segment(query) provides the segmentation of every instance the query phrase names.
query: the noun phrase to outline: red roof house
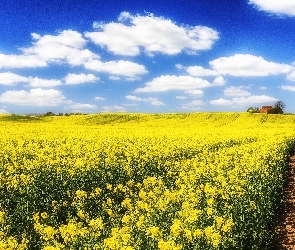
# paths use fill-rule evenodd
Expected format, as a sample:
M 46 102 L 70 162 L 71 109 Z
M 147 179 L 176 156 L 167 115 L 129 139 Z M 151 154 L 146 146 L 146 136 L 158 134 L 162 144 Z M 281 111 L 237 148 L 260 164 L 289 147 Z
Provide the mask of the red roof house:
M 271 108 L 272 110 L 272 106 L 262 106 L 262 108 L 260 110 L 261 113 L 267 113 Z

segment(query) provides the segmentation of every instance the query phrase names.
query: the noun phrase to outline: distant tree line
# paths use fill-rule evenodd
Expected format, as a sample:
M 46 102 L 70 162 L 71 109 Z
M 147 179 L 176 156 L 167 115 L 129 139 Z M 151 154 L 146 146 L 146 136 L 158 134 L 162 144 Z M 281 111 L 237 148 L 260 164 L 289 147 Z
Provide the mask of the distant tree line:
M 284 114 L 285 104 L 281 101 L 277 101 L 273 106 L 272 104 L 272 108 L 271 108 L 266 112 L 269 114 Z M 248 108 L 247 112 L 254 113 L 260 113 L 261 111 L 258 107 L 252 108 L 254 107 L 249 107 L 251 108 Z
M 43 116 L 63 116 L 78 115 L 86 115 L 80 112 L 72 113 L 74 112 L 69 113 L 65 113 L 61 112 L 57 114 L 53 113 L 55 112 L 48 111 L 48 112 L 41 114 L 43 113 L 28 113 L 25 115 L 30 116 L 40 116 L 38 117 Z
M 65 113 L 65 114 L 61 112 L 58 114 L 56 114 L 52 112 L 47 112 L 43 115 L 46 116 L 63 116 L 78 115 L 84 115 L 80 112 L 72 113 Z
M 251 107 L 249 108 L 248 108 L 247 112 L 254 113 L 260 113 L 260 109 L 257 107 L 253 107 L 255 108 Z

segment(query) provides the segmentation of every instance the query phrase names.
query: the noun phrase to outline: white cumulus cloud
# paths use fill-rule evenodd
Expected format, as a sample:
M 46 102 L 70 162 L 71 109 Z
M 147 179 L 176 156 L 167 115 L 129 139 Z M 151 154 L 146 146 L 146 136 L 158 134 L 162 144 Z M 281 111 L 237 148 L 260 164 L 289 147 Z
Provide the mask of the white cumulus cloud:
M 244 86 L 231 86 L 227 88 L 224 91 L 224 95 L 227 96 L 239 97 L 250 96 L 251 94 L 248 90 L 247 92 L 248 87 Z
M 9 112 L 4 109 L 1 108 L 0 110 L 0 114 L 8 114 Z
M 142 98 L 136 96 L 130 95 L 125 96 L 126 99 L 134 101 L 142 101 Z
M 159 77 L 155 78 L 151 81 L 146 83 L 145 87 L 136 89 L 134 92 L 136 93 L 143 92 L 163 92 L 173 90 L 188 90 L 204 88 L 212 86 L 208 81 L 200 78 L 188 76 L 163 75 Z
M 292 81 L 294 81 L 295 83 L 295 71 L 290 72 L 287 76 L 287 80 Z
M 287 64 L 281 64 L 273 62 L 266 61 L 263 57 L 246 54 L 235 54 L 234 56 L 228 57 L 222 57 L 209 62 L 212 68 L 216 71 L 223 75 L 242 76 L 246 77 L 257 76 L 265 76 L 282 74 L 286 74 L 290 72 L 293 67 Z
M 46 35 L 42 36 L 33 32 L 32 36 L 35 41 L 31 47 L 21 49 L 26 56 L 36 56 L 42 60 L 49 62 L 53 62 L 57 63 L 66 62 L 72 65 L 83 65 L 86 61 L 99 58 L 99 56 L 93 53 L 87 49 L 83 49 L 87 42 L 82 36 L 79 32 L 70 30 L 65 30 L 56 35 Z
M 93 98 L 95 99 L 93 100 L 98 101 L 102 101 L 107 100 L 103 97 L 97 96 Z
M 188 75 L 195 76 L 200 76 L 198 77 L 205 76 L 217 76 L 221 74 L 216 71 L 210 69 L 206 69 L 200 66 L 190 66 L 185 70 L 190 74 Z
M 183 93 L 193 96 L 199 96 L 199 97 L 203 96 L 204 92 L 202 90 L 198 89 L 190 89 L 192 90 L 188 90 Z
M 14 85 L 15 83 L 24 82 L 28 82 L 28 78 L 26 77 L 21 76 L 10 72 L 2 72 L 4 73 L 0 73 L 0 84 L 5 85 Z
M 214 85 L 219 86 L 223 86 L 226 82 L 226 80 L 221 76 L 219 76 L 215 78 L 213 82 Z
M 98 45 L 107 47 L 109 51 L 113 52 L 115 54 L 133 56 L 140 54 L 140 48 L 143 48 L 145 53 L 151 55 L 154 53 L 160 53 L 172 55 L 178 54 L 184 50 L 191 54 L 201 50 L 207 50 L 211 48 L 213 44 L 219 37 L 218 32 L 208 27 L 202 26 L 179 26 L 170 20 L 163 17 L 156 17 L 151 13 L 145 16 L 137 15 L 132 15 L 127 12 L 122 12 L 119 17 L 117 23 L 113 22 L 107 23 L 94 23 L 94 27 L 99 29 L 99 31 L 93 32 L 88 32 L 84 35 Z
M 295 86 L 285 85 L 284 85 L 280 88 L 283 90 L 285 90 L 295 92 Z
M 90 82 L 94 82 L 99 80 L 99 78 L 92 74 L 85 74 L 83 73 L 79 74 L 75 74 L 69 73 L 65 78 L 65 83 L 67 84 L 71 84 L 75 85 L 76 84 L 80 84 Z
M 15 104 L 31 106 L 57 106 L 63 103 L 67 102 L 65 96 L 63 95 L 61 91 L 53 89 L 44 90 L 40 88 L 36 88 L 28 91 L 22 90 L 15 91 L 17 90 L 15 90 L 7 91 L 0 95 L 0 102 L 10 103 Z
M 148 99 L 147 97 L 147 101 L 150 102 L 151 105 L 156 106 L 162 106 L 166 104 L 160 101 L 156 98 L 149 97 Z
M 272 103 L 278 100 L 276 98 L 264 95 L 250 95 L 252 96 L 247 96 L 235 97 L 232 99 L 225 99 L 221 98 L 216 100 L 212 100 L 211 99 L 210 104 L 224 106 L 251 106 L 255 104 L 259 104 Z
M 175 66 L 178 70 L 182 70 L 187 68 L 180 64 L 175 64 Z
M 295 16 L 295 1 L 293 0 L 249 0 L 249 3 L 255 6 L 260 10 L 268 12 L 273 14 L 280 15 L 284 15 Z
M 11 54 L 11 55 L 0 54 L 0 68 L 28 68 L 41 67 L 45 67 L 48 65 L 47 64 L 46 60 L 40 59 L 38 56 L 34 55 L 15 55 Z
M 250 95 L 252 96 L 242 97 L 236 97 L 232 99 L 232 102 L 237 105 L 246 106 L 254 104 L 272 103 L 278 100 L 276 98 L 264 95 Z
M 232 105 L 232 101 L 230 100 L 229 100 L 222 98 L 218 98 L 220 99 L 212 100 L 211 99 L 210 104 L 217 105 L 225 106 Z
M 72 103 L 72 102 L 67 106 L 65 107 L 68 109 L 70 109 L 74 111 L 75 112 L 81 112 L 86 109 L 97 109 L 97 106 L 95 105 L 90 104 L 78 103 Z
M 111 106 L 103 106 L 102 108 L 102 112 L 126 112 L 126 109 L 123 107 L 118 105 L 115 105 Z
M 120 75 L 130 77 L 136 77 L 140 75 L 148 73 L 144 65 L 139 64 L 128 61 L 122 60 L 116 61 L 102 62 L 98 60 L 93 60 L 85 63 L 85 68 L 87 69 L 94 70 L 100 72 L 105 72 L 114 75 Z
M 109 76 L 109 79 L 114 81 L 118 81 L 122 79 L 121 78 L 117 76 L 111 76 L 113 75 Z
M 147 102 L 154 106 L 160 106 L 165 105 L 164 103 L 160 101 L 156 98 L 151 97 L 145 98 L 141 98 L 136 96 L 130 95 L 125 96 L 126 99 L 138 102 Z
M 28 78 L 29 86 L 32 87 L 36 88 L 39 87 L 53 87 L 57 86 L 62 85 L 62 82 L 60 80 L 54 79 L 41 79 L 37 77 L 30 77 Z

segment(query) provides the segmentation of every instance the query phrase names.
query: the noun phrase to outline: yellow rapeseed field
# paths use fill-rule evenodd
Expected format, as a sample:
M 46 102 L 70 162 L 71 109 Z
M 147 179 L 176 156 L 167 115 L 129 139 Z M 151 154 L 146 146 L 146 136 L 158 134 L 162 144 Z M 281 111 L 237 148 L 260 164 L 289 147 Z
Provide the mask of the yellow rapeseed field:
M 33 117 L 6 115 L 0 116 L 0 249 L 9 250 L 40 249 L 44 250 L 79 249 L 133 250 L 228 249 L 265 249 L 271 242 L 273 231 L 272 224 L 280 202 L 287 169 L 287 162 L 294 144 L 295 116 L 240 113 L 193 113 L 191 114 L 107 114 L 60 117 Z

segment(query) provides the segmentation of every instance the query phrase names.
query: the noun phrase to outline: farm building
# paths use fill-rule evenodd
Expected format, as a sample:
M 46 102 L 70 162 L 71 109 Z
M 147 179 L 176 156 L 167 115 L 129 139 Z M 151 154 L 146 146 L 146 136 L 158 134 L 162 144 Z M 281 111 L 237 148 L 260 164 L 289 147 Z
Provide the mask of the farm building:
M 272 106 L 262 106 L 260 110 L 261 113 L 267 113 L 271 108 L 272 110 Z

